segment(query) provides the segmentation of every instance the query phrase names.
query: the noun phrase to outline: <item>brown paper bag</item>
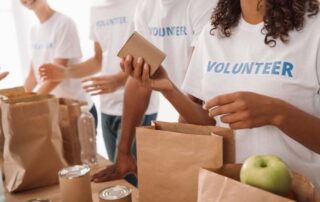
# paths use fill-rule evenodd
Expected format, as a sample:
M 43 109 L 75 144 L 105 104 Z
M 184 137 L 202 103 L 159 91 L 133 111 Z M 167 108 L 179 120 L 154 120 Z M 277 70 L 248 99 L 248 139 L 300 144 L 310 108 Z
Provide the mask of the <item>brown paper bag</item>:
M 198 172 L 200 167 L 217 168 L 222 167 L 223 161 L 223 137 L 219 136 L 219 132 L 225 136 L 233 136 L 232 130 L 212 127 L 212 131 L 208 133 L 208 127 L 174 123 L 155 122 L 155 126 L 137 128 L 137 140 L 139 193 L 139 202 L 195 202 L 197 198 L 197 194 Z
M 292 200 L 245 184 L 239 182 L 239 180 L 241 165 L 229 164 L 222 167 L 222 168 L 214 172 L 210 170 L 204 169 L 200 169 L 199 175 L 198 196 L 198 202 L 235 202 L 233 201 L 242 202 L 246 202 L 250 201 L 259 202 L 291 202 Z M 319 202 L 318 194 L 316 191 L 314 186 L 304 177 L 295 173 L 294 173 L 292 177 L 293 181 L 292 189 L 297 198 L 298 202 Z
M 58 121 L 58 113 L 59 105 L 58 100 L 49 96 L 35 96 L 26 98 L 11 99 L 2 103 L 1 107 L 2 113 L 2 117 L 8 117 L 2 120 L 3 130 L 5 136 L 4 153 L 4 161 L 5 183 L 9 192 L 14 192 L 26 190 L 54 184 L 58 183 L 58 171 L 67 165 L 63 157 L 62 148 L 62 139 Z
M 67 162 L 70 166 L 73 165 L 81 164 L 81 148 L 78 135 L 78 131 L 77 122 L 79 117 L 81 113 L 81 109 L 80 107 L 85 104 L 75 100 L 60 98 L 59 101 L 60 105 L 59 110 L 59 124 L 61 131 L 63 140 L 63 144 L 64 156 Z
M 0 103 L 1 105 L 1 100 L 8 99 L 10 97 L 14 97 L 16 96 L 25 94 L 25 91 L 23 87 L 16 87 L 14 88 L 4 89 L 0 90 Z M 1 112 L 1 108 L 0 111 L 0 161 L 1 169 L 2 171 L 3 158 L 3 154 L 4 138 L 1 121 L 2 119 Z

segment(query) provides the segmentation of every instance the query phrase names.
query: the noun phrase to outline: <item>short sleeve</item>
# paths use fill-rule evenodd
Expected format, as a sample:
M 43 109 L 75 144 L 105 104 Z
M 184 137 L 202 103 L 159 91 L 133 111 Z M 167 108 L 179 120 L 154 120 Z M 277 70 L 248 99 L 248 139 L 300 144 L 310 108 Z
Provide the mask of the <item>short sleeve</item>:
M 79 37 L 77 29 L 75 24 L 70 18 L 63 23 L 59 27 L 59 29 L 55 30 L 57 34 L 56 37 L 55 41 L 54 54 L 54 58 L 69 59 L 76 59 L 82 57 L 82 56 Z
M 95 24 L 96 24 L 94 15 L 95 9 L 93 8 L 91 8 L 90 16 L 90 20 L 89 35 L 89 39 L 93 41 L 98 41 L 97 38 L 95 30 Z
M 193 34 L 192 41 L 192 46 L 195 46 L 197 40 L 203 28 L 206 24 L 210 22 L 211 14 L 212 16 L 213 11 L 217 4 L 217 0 L 191 0 L 188 7 L 188 14 L 190 23 L 192 27 Z
M 186 93 L 191 95 L 201 100 L 204 100 L 203 89 L 203 85 L 205 69 L 203 58 L 205 42 L 204 32 L 202 32 L 199 37 L 199 39 L 196 44 L 195 47 L 194 51 L 192 55 L 190 63 L 182 86 L 182 90 Z

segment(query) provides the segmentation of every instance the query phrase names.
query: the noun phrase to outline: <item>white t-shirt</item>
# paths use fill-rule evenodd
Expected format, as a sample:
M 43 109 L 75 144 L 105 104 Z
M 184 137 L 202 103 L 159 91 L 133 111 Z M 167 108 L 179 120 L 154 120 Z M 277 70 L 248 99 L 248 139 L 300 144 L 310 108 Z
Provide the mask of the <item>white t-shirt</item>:
M 31 35 L 32 62 L 37 83 L 41 84 L 42 82 L 40 78 L 39 69 L 41 65 L 54 62 L 55 59 L 69 59 L 69 64 L 77 63 L 82 56 L 79 39 L 76 27 L 74 22 L 68 17 L 56 11 L 47 21 L 41 24 L 35 25 L 31 30 Z M 83 100 L 88 102 L 90 108 L 92 107 L 93 103 L 89 95 L 82 89 L 81 80 L 77 79 L 67 79 L 60 83 L 51 93 L 52 94 L 61 97 L 70 98 L 79 100 Z
M 103 51 L 103 61 L 101 75 L 109 74 L 115 74 L 121 71 L 120 64 L 120 60 L 117 56 L 119 51 L 134 31 L 133 18 L 135 9 L 137 4 L 137 0 L 106 0 L 98 6 L 91 7 L 91 16 L 90 39 L 100 44 Z M 121 116 L 123 107 L 124 97 L 124 86 L 112 93 L 105 94 L 100 96 L 101 108 L 102 113 L 117 116 Z M 146 114 L 157 113 L 157 106 L 154 102 L 152 106 L 150 104 Z
M 163 65 L 171 79 L 178 88 L 180 88 L 185 76 L 192 53 L 194 44 L 204 25 L 209 22 L 212 11 L 215 6 L 217 1 L 213 0 L 140 0 L 135 15 L 135 30 L 141 34 L 155 45 L 166 53 L 167 57 L 163 63 Z M 151 103 L 158 102 L 158 98 L 151 99 Z
M 303 31 L 290 32 L 290 42 L 285 44 L 278 40 L 276 46 L 272 48 L 264 44 L 264 35 L 260 33 L 264 23 L 252 25 L 241 19 L 238 26 L 232 30 L 231 38 L 220 38 L 216 30 L 214 36 L 210 35 L 211 24 L 206 26 L 200 36 L 183 85 L 183 90 L 192 95 L 202 100 L 207 101 L 219 95 L 240 91 L 249 91 L 281 99 L 314 116 L 320 117 L 320 85 L 319 81 L 320 75 L 320 35 L 318 29 L 320 25 L 320 15 L 306 20 Z M 249 157 L 256 154 L 273 154 L 278 156 L 286 162 L 290 168 L 312 179 L 320 191 L 320 156 L 289 137 L 276 127 L 272 126 L 264 126 L 260 128 L 236 130 L 236 162 L 243 162 Z M 218 126 L 229 127 L 221 122 L 219 116 L 216 121 Z

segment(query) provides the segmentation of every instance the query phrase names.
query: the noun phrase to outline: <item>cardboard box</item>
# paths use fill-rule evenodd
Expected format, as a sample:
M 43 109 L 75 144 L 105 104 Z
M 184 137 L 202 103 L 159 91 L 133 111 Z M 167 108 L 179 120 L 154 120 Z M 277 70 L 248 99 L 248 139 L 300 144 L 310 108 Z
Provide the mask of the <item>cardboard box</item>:
M 233 201 L 242 202 L 284 202 L 289 202 L 294 201 L 287 198 L 279 196 L 274 194 L 255 187 L 244 184 L 239 182 L 240 171 L 241 169 L 241 165 L 231 164 L 225 164 L 221 169 L 214 171 L 209 170 L 205 169 L 200 169 L 199 175 L 198 194 L 198 202 L 235 202 Z M 293 172 L 292 179 L 292 189 L 297 201 L 302 202 L 319 202 L 320 200 L 319 195 L 316 191 L 315 187 L 310 182 L 307 178 Z
M 127 41 L 120 51 L 119 50 L 118 57 L 122 58 L 127 56 L 128 55 L 134 56 L 133 57 L 134 61 L 134 65 L 136 63 L 138 58 L 140 57 L 144 58 L 144 61 L 150 65 L 150 76 L 153 76 L 154 74 L 160 66 L 166 57 L 165 53 L 164 53 L 138 33 L 134 32 Z

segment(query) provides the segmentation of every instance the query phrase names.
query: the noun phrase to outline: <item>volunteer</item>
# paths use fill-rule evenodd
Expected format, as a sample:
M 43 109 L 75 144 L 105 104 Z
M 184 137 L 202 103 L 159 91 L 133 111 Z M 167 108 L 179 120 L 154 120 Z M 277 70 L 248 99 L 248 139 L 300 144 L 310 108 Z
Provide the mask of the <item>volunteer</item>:
M 87 101 L 90 111 L 97 121 L 97 114 L 96 109 L 90 97 L 81 87 L 81 80 L 69 79 L 61 82 L 45 81 L 41 81 L 39 70 L 40 66 L 47 63 L 53 63 L 65 66 L 72 63 L 78 62 L 82 56 L 79 39 L 75 23 L 68 17 L 63 14 L 53 10 L 48 4 L 46 0 L 20 0 L 25 7 L 33 11 L 39 20 L 40 23 L 33 27 L 30 34 L 32 50 L 32 56 L 30 69 L 24 85 L 26 91 L 28 92 L 35 91 L 40 94 L 52 94 L 58 97 L 70 98 L 80 100 Z
M 215 1 L 209 0 L 187 0 L 183 1 L 177 0 L 141 0 L 137 7 L 135 17 L 135 29 L 147 39 L 166 53 L 167 57 L 163 66 L 168 67 L 167 72 L 177 87 L 181 86 L 190 60 L 194 45 L 200 32 L 203 27 L 210 19 L 210 15 L 215 4 Z M 134 139 L 135 131 L 135 127 L 140 125 L 142 118 L 148 107 L 153 111 L 157 111 L 159 103 L 158 97 L 151 90 L 142 88 L 137 80 L 130 78 L 126 85 L 124 103 L 124 107 L 121 130 L 121 138 L 118 147 L 118 154 L 116 160 L 116 164 L 105 169 L 93 176 L 93 180 L 97 182 L 102 181 L 106 181 L 121 178 L 129 173 L 136 173 L 136 161 L 130 153 L 131 146 Z
M 121 71 L 120 64 L 120 60 L 117 56 L 117 54 L 126 41 L 134 31 L 133 18 L 135 8 L 137 4 L 137 0 L 132 0 L 126 1 L 120 0 L 107 0 L 92 7 L 91 12 L 91 32 L 90 37 L 95 43 L 95 56 L 83 63 L 73 65 L 69 68 L 60 68 L 56 65 L 43 65 L 40 70 L 42 77 L 46 80 L 54 80 L 56 81 L 71 77 L 76 78 L 86 76 L 100 69 L 102 64 L 102 76 L 97 76 L 85 79 L 84 89 L 93 95 L 100 95 L 101 107 L 101 115 L 103 135 L 108 155 L 110 160 L 114 161 L 116 153 L 116 146 L 119 140 L 124 92 L 124 86 L 127 80 L 127 75 Z M 157 107 L 150 106 L 143 119 L 143 125 L 150 125 L 152 120 L 155 120 L 157 115 Z
M 319 4 L 318 0 L 285 0 L 281 1 L 261 0 L 248 1 L 244 0 L 220 0 L 210 23 L 205 27 L 200 36 L 187 73 L 182 89 L 190 95 L 197 99 L 195 103 L 190 100 L 170 80 L 163 68 L 158 71 L 154 78 L 150 79 L 148 75 L 149 65 L 144 65 L 143 75 L 139 79 L 145 87 L 160 91 L 176 108 L 187 122 L 195 124 L 210 124 L 215 119 L 218 126 L 229 127 L 235 130 L 236 144 L 236 162 L 242 162 L 250 156 L 258 154 L 273 154 L 278 156 L 286 162 L 291 169 L 310 178 L 316 186 L 320 190 L 320 100 L 320 35 L 318 29 L 320 25 Z M 131 57 L 122 64 L 126 71 L 131 71 Z M 141 75 L 141 63 L 136 66 L 132 75 Z

